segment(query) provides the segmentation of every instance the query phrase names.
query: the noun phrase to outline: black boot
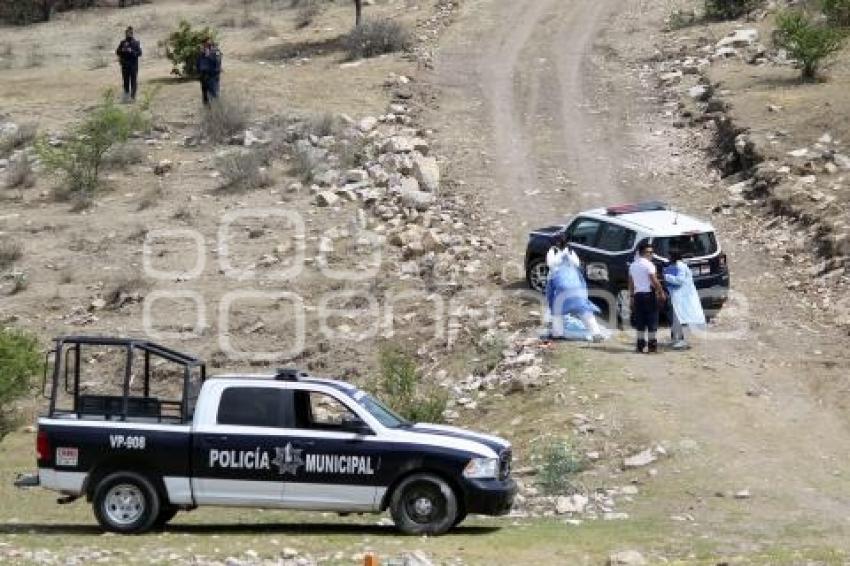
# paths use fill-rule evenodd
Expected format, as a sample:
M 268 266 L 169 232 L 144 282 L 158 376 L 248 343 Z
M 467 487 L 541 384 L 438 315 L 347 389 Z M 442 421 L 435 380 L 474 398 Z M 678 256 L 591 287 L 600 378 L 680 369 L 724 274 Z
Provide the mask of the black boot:
M 636 353 L 643 353 L 645 348 L 647 344 L 646 340 L 642 339 L 638 339 L 636 345 Z
M 653 339 L 648 341 L 648 353 L 657 353 L 658 351 L 658 344 L 656 339 Z

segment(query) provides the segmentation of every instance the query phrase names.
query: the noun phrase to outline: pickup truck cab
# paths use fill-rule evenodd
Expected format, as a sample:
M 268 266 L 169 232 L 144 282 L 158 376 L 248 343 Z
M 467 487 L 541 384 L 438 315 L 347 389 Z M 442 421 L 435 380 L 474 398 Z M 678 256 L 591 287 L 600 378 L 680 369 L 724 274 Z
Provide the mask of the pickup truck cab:
M 50 409 L 37 423 L 37 475 L 19 478 L 18 486 L 39 486 L 62 493 L 61 504 L 83 497 L 92 503 L 95 517 L 104 529 L 121 533 L 139 533 L 164 524 L 179 511 L 204 506 L 229 506 L 376 513 L 389 509 L 397 528 L 408 534 L 442 534 L 465 518 L 468 513 L 497 515 L 509 512 L 517 488 L 510 476 L 511 446 L 506 440 L 453 427 L 407 422 L 365 391 L 345 382 L 314 377 L 295 370 L 281 370 L 272 374 L 224 375 L 208 378 L 200 361 L 149 342 L 129 339 L 70 337 L 56 339 Z M 79 375 L 86 347 L 117 348 L 127 363 L 119 395 L 88 392 Z M 179 399 L 171 400 L 152 391 L 165 375 L 180 375 Z

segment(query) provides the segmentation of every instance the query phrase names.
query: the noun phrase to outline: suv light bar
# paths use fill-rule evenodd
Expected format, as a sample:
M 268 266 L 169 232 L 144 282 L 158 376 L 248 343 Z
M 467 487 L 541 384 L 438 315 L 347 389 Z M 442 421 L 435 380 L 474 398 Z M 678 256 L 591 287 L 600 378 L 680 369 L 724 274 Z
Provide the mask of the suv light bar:
M 653 211 L 668 210 L 667 204 L 661 201 L 646 201 L 646 202 L 623 204 L 612 206 L 606 208 L 606 214 L 610 216 L 641 212 Z

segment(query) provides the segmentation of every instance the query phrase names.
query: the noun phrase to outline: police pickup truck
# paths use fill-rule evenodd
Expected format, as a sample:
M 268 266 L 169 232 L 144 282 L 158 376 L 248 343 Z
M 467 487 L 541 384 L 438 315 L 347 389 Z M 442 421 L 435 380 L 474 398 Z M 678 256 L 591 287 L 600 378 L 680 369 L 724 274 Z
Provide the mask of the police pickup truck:
M 95 517 L 104 529 L 120 533 L 139 533 L 165 524 L 179 511 L 204 506 L 232 506 L 329 511 L 342 513 L 389 511 L 397 528 L 407 534 L 442 534 L 463 520 L 468 513 L 497 515 L 509 512 L 517 488 L 511 472 L 511 446 L 506 440 L 453 427 L 407 422 L 365 391 L 345 382 L 313 377 L 295 370 L 280 370 L 270 375 L 224 375 L 208 378 L 202 361 L 144 340 L 77 336 L 57 338 L 48 358 L 54 368 L 49 381 L 46 363 L 43 389 L 50 402 L 46 415 L 39 419 L 36 442 L 38 473 L 19 477 L 18 487 L 40 486 L 63 494 L 58 503 L 68 503 L 84 496 L 92 504 Z M 105 382 L 87 375 L 94 361 L 117 365 L 117 394 L 105 394 Z

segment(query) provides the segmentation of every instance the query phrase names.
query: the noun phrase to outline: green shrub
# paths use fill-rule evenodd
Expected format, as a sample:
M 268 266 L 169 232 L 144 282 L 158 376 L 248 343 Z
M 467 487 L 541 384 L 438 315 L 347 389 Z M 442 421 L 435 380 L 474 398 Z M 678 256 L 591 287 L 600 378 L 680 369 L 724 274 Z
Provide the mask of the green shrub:
M 408 49 L 412 42 L 410 32 L 400 23 L 394 20 L 383 19 L 366 21 L 354 28 L 344 39 L 344 46 L 350 60 L 372 57 L 379 55 Z
M 414 360 L 408 355 L 396 348 L 383 348 L 379 354 L 380 372 L 379 382 L 375 388 L 378 395 L 403 417 L 413 422 L 423 422 L 438 423 L 442 422 L 448 399 L 446 392 L 433 387 L 422 388 Z
M 216 35 L 215 31 L 208 27 L 201 29 L 193 29 L 187 21 L 181 19 L 177 29 L 170 34 L 166 40 L 162 41 L 159 45 L 165 49 L 166 56 L 172 63 L 172 74 L 184 77 L 197 77 L 196 61 L 204 41 L 208 37 L 214 40 Z
M 63 177 L 69 195 L 80 203 L 89 202 L 99 185 L 101 170 L 105 164 L 106 156 L 112 147 L 127 140 L 132 131 L 146 129 L 148 121 L 144 114 L 150 103 L 150 95 L 146 96 L 144 102 L 130 107 L 122 107 L 116 104 L 112 91 L 107 91 L 104 95 L 101 104 L 91 110 L 83 121 L 73 127 L 65 142 L 57 146 L 53 146 L 43 137 L 36 142 L 36 149 L 46 170 Z
M 798 62 L 802 70 L 802 80 L 809 81 L 815 79 L 819 70 L 824 67 L 829 57 L 840 50 L 846 35 L 844 31 L 817 23 L 809 14 L 802 10 L 788 10 L 777 15 L 777 29 L 774 35 L 774 40 L 777 46 L 786 49 L 791 57 Z
M 14 427 L 15 422 L 13 410 L 13 402 L 23 396 L 28 391 L 33 377 L 39 374 L 42 368 L 42 358 L 41 349 L 38 339 L 33 335 L 17 330 L 7 328 L 0 330 L 0 439 Z
M 823 11 L 831 25 L 842 27 L 850 27 L 850 0 L 822 0 L 822 7 Z
M 584 464 L 568 442 L 564 440 L 556 440 L 548 443 L 543 449 L 542 453 L 539 457 L 541 464 L 538 476 L 538 482 L 546 494 L 553 495 L 571 494 L 576 491 L 572 481 L 572 477 L 584 469 Z
M 707 19 L 718 20 L 729 20 L 738 18 L 745 15 L 749 16 L 750 13 L 759 7 L 764 4 L 764 0 L 705 0 L 705 15 Z

